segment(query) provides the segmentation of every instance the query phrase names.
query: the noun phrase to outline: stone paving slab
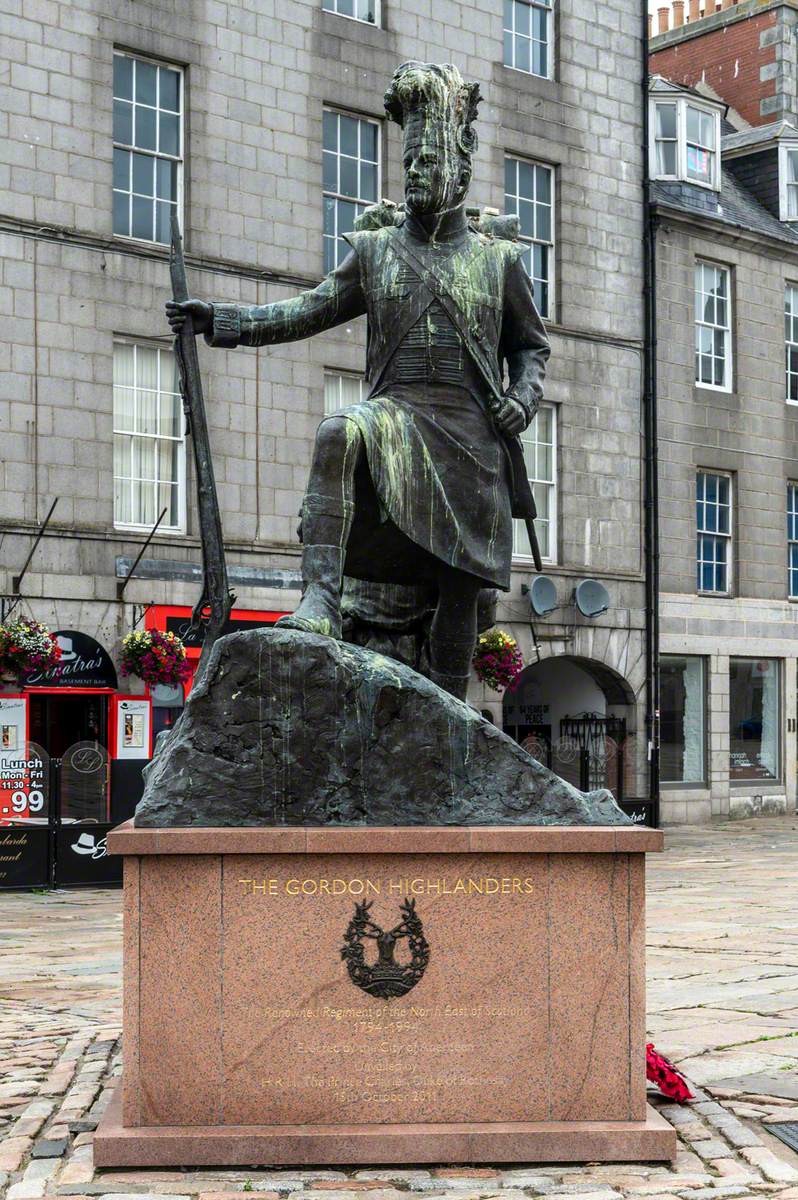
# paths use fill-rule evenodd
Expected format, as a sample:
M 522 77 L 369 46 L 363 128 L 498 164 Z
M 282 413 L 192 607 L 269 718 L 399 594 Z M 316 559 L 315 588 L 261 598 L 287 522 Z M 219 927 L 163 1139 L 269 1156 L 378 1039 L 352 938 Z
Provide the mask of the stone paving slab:
M 121 983 L 121 892 L 112 889 L 49 893 L 0 893 L 0 1200 L 48 1200 L 104 1197 L 108 1200 L 243 1200 L 243 1193 L 255 1193 L 264 1200 L 366 1200 L 407 1200 L 414 1195 L 462 1200 L 530 1200 L 533 1196 L 561 1200 L 753 1200 L 757 1197 L 798 1200 L 798 1157 L 769 1134 L 768 1122 L 797 1119 L 798 1087 L 798 825 L 794 817 L 667 831 L 665 853 L 649 860 L 648 923 L 648 1038 L 703 1085 L 693 1105 L 681 1107 L 655 1100 L 679 1135 L 679 1153 L 672 1167 L 648 1164 L 453 1168 L 374 1168 L 351 1170 L 94 1171 L 92 1137 L 120 1069 Z

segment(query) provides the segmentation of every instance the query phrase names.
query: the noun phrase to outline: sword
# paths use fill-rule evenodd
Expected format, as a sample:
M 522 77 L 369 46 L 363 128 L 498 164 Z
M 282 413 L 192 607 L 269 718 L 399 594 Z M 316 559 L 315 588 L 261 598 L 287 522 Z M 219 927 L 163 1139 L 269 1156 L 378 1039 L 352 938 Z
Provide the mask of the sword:
M 203 645 L 196 676 L 202 677 L 213 642 L 224 632 L 235 597 L 229 588 L 219 507 L 215 482 L 198 356 L 192 318 L 187 315 L 183 325 L 174 340 L 174 351 L 178 364 L 183 407 L 193 447 L 197 481 L 197 495 L 203 566 L 203 583 L 201 595 L 193 610 L 190 631 L 204 630 Z M 177 216 L 173 213 L 171 221 L 170 274 L 174 301 L 181 303 L 189 300 L 181 234 Z

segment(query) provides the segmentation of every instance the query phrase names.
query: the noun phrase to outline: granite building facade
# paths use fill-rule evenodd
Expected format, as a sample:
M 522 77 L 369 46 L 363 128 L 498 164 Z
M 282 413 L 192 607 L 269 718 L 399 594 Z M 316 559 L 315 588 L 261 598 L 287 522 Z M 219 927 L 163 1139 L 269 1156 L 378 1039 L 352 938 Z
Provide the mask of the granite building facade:
M 553 346 L 545 407 L 526 436 L 528 462 L 540 509 L 539 535 L 559 606 L 531 628 L 529 547 L 519 526 L 511 592 L 500 598 L 498 622 L 517 636 L 528 667 L 518 689 L 504 700 L 473 683 L 473 701 L 518 737 L 532 736 L 548 755 L 571 719 L 591 715 L 600 773 L 609 720 L 619 741 L 628 736 L 622 783 L 626 797 L 646 795 L 643 514 L 641 429 L 643 164 L 640 74 L 642 31 L 638 0 L 440 0 L 300 0 L 288 7 L 266 0 L 174 5 L 35 0 L 0 20 L 11 69 L 0 91 L 0 188 L 2 192 L 2 394 L 2 593 L 15 598 L 14 580 L 54 499 L 58 502 L 22 582 L 18 607 L 60 631 L 83 631 L 113 653 L 132 625 L 180 628 L 198 594 L 199 545 L 192 459 L 179 407 L 163 305 L 169 294 L 166 234 L 172 210 L 181 216 L 192 291 L 202 298 L 262 304 L 314 285 L 340 254 L 340 236 L 367 202 L 402 195 L 400 131 L 384 119 L 382 95 L 395 66 L 404 59 L 451 60 L 484 91 L 470 204 L 520 213 L 531 273 Z M 238 621 L 267 623 L 299 602 L 299 549 L 295 529 L 315 431 L 322 414 L 360 394 L 366 331 L 359 321 L 310 341 L 257 352 L 200 349 L 219 494 Z M 574 587 L 590 577 L 608 592 L 607 611 L 586 618 L 573 603 Z M 159 517 L 159 528 L 121 595 L 120 584 Z
M 796 798 L 796 651 L 798 447 L 798 386 L 796 349 L 798 300 L 798 126 L 795 122 L 794 5 L 740 3 L 664 30 L 651 40 L 651 194 L 656 233 L 656 302 L 658 323 L 659 498 L 661 557 L 661 806 L 664 821 L 703 822 L 713 817 L 794 811 Z M 737 82 L 734 55 L 757 75 L 751 86 Z

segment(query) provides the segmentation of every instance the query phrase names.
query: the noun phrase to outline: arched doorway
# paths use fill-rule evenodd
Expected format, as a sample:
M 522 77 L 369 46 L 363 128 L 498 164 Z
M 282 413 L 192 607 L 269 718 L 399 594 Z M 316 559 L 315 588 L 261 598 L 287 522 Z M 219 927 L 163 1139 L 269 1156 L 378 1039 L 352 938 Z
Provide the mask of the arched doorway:
M 526 667 L 513 691 L 505 693 L 503 704 L 503 729 L 543 763 L 583 791 L 608 786 L 619 802 L 628 794 L 634 758 L 633 749 L 636 728 L 634 692 L 619 673 L 597 661 L 576 656 L 560 656 L 543 660 Z

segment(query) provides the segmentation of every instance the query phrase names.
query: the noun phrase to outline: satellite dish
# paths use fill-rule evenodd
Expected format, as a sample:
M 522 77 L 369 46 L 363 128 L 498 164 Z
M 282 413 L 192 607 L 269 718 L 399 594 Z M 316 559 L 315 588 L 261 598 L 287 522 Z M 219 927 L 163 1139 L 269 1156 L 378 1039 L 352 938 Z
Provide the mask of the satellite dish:
M 543 617 L 555 610 L 558 606 L 556 586 L 550 578 L 538 575 L 528 590 L 530 605 L 536 616 Z
M 582 615 L 589 618 L 594 618 L 608 610 L 610 600 L 608 590 L 597 580 L 587 579 L 579 583 L 574 592 L 574 599 L 577 607 Z

